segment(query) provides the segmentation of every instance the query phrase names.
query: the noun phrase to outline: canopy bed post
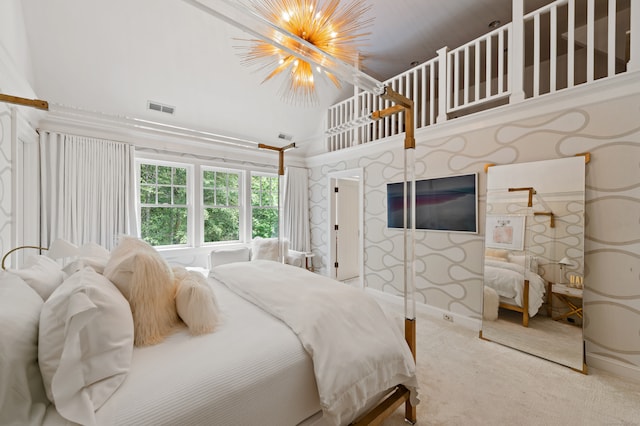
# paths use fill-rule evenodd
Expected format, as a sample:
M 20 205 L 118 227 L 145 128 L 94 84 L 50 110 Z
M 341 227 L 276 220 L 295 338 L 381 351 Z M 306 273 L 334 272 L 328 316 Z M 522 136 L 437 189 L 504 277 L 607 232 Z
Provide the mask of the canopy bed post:
M 48 110 L 48 102 L 43 100 L 35 99 L 29 99 L 0 93 L 0 102 L 6 102 L 35 108 L 44 110 Z
M 404 224 L 403 228 L 404 248 L 404 299 L 405 321 L 405 338 L 415 360 L 416 356 L 415 302 L 415 184 L 415 156 L 414 117 L 414 102 L 395 91 L 388 85 L 381 97 L 396 103 L 391 107 L 372 113 L 372 119 L 376 120 L 400 112 L 404 112 L 405 126 L 404 155 L 404 192 L 403 196 Z M 405 405 L 405 419 L 412 423 L 416 423 L 416 407 L 411 404 L 410 400 L 406 398 Z
M 284 264 L 285 260 L 284 239 L 282 233 L 284 226 L 284 216 L 283 211 L 282 195 L 284 192 L 284 176 L 285 172 L 284 163 L 284 152 L 295 147 L 295 143 L 292 143 L 283 147 L 276 147 L 260 143 L 258 146 L 259 149 L 266 149 L 275 151 L 279 153 L 278 180 L 278 198 L 277 202 L 278 216 L 278 261 Z

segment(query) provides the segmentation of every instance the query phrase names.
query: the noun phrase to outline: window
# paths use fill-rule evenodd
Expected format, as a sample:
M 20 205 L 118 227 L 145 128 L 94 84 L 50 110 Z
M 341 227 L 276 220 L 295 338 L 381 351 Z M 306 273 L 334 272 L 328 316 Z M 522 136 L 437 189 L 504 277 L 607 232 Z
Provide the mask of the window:
M 170 245 L 187 244 L 188 226 L 187 220 L 188 212 L 188 205 L 187 168 L 160 164 L 140 164 L 140 204 L 141 238 L 152 245 Z
M 139 213 L 141 238 L 155 246 L 183 246 L 198 247 L 202 245 L 229 242 L 247 242 L 257 236 L 266 238 L 276 236 L 278 229 L 278 177 L 274 174 L 216 167 L 195 163 L 189 164 L 152 159 L 139 159 Z
M 252 238 L 259 237 L 268 238 L 277 236 L 278 232 L 278 177 L 266 175 L 251 175 L 251 202 L 252 232 Z
M 240 240 L 240 184 L 241 178 L 239 172 L 208 170 L 202 170 L 202 189 L 204 232 L 204 243 L 226 241 L 235 241 Z

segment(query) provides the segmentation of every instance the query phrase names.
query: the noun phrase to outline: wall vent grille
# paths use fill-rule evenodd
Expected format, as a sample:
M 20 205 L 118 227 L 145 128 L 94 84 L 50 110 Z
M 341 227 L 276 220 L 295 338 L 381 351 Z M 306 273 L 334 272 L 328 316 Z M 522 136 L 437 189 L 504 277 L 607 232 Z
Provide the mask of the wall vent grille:
M 148 109 L 173 115 L 175 110 L 175 107 L 170 106 L 162 104 L 152 101 L 148 101 Z

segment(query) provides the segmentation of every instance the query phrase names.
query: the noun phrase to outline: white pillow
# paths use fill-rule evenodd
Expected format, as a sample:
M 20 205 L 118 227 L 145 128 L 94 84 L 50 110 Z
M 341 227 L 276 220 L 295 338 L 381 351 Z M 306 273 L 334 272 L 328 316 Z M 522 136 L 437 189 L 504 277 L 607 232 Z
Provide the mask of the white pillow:
M 49 257 L 42 255 L 30 258 L 26 267 L 21 269 L 9 269 L 9 272 L 19 276 L 41 296 L 45 302 L 51 294 L 64 280 L 64 275 L 60 265 Z
M 229 263 L 246 261 L 250 261 L 250 250 L 247 246 L 235 249 L 223 249 L 215 250 L 210 253 L 210 268 Z
M 133 350 L 133 322 L 129 304 L 115 286 L 107 279 L 90 268 L 85 268 L 67 279 L 44 304 L 40 318 L 38 358 L 47 397 L 54 403 L 59 414 L 67 420 L 85 425 L 95 425 L 95 413 L 116 390 L 124 380 L 130 367 Z
M 213 290 L 202 273 L 195 271 L 188 271 L 183 267 L 177 266 L 172 269 L 177 280 L 176 306 L 178 314 L 187 326 L 192 335 L 199 335 L 213 332 L 219 322 L 219 311 Z
M 19 277 L 3 271 L 0 276 L 0 425 L 41 425 L 49 402 L 46 396 L 38 363 L 38 328 L 43 299 Z
M 517 264 L 530 271 L 538 274 L 538 261 L 536 256 L 517 255 L 509 254 L 508 259 L 510 263 Z
M 265 239 L 260 237 L 256 237 L 252 243 L 252 249 L 251 260 L 269 260 L 278 261 L 278 238 L 269 238 Z M 283 240 L 283 247 L 285 258 L 288 251 L 288 240 Z

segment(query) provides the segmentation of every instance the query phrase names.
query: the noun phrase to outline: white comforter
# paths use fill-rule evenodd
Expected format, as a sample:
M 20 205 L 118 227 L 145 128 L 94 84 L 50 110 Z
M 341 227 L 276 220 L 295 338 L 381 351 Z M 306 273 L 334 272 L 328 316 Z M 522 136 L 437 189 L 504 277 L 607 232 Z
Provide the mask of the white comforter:
M 412 398 L 416 396 L 415 364 L 407 344 L 395 325 L 389 323 L 380 307 L 372 298 L 361 291 L 303 269 L 270 261 L 253 261 L 228 264 L 211 269 L 211 276 L 225 284 L 235 292 L 285 322 L 297 335 L 305 349 L 312 357 L 321 405 L 325 417 L 334 424 L 345 424 L 353 420 L 371 398 L 402 382 L 412 391 Z
M 524 279 L 529 280 L 529 305 L 528 309 L 530 317 L 535 316 L 543 302 L 545 291 L 545 282 L 540 276 L 526 269 L 521 265 L 514 263 L 485 259 L 484 276 L 484 284 L 491 287 L 503 298 L 512 299 L 517 305 L 522 307 L 522 301 L 524 286 Z

